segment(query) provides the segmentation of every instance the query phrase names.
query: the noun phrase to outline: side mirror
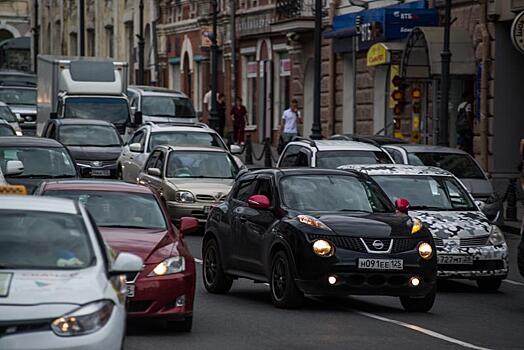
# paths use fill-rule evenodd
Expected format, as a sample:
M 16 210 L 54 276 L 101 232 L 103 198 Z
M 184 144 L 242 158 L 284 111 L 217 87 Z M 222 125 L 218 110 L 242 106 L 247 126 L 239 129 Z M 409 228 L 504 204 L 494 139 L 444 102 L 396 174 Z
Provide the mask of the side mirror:
M 133 273 L 138 272 L 142 270 L 143 262 L 141 258 L 133 254 L 123 252 L 118 255 L 109 272 L 110 276 L 122 275 L 128 273 Z
M 55 112 L 50 112 L 50 116 L 49 114 L 50 119 L 58 119 L 58 114 Z
M 143 150 L 142 145 L 139 143 L 133 143 L 129 145 L 129 148 L 131 152 L 141 153 Z
M 5 175 L 18 175 L 23 173 L 24 171 L 24 165 L 21 161 L 17 160 L 8 160 L 6 166 Z
M 248 203 L 250 208 L 257 209 L 269 209 L 270 207 L 270 200 L 264 195 L 253 195 L 248 198 Z
M 157 168 L 148 168 L 147 171 L 148 175 L 159 177 L 161 176 L 161 170 Z
M 482 201 L 476 200 L 475 199 L 475 203 L 479 208 L 480 209 L 482 210 L 486 205 L 486 203 Z
M 233 144 L 231 145 L 230 146 L 230 150 L 231 154 L 241 154 L 242 152 L 242 147 L 238 145 L 234 144 Z
M 141 111 L 135 111 L 134 114 L 134 122 L 137 126 L 142 124 L 143 122 L 143 116 Z
M 188 235 L 197 231 L 199 227 L 199 223 L 197 219 L 193 217 L 182 217 L 180 221 L 180 234 L 184 237 Z
M 410 204 L 408 200 L 403 198 L 397 198 L 395 202 L 395 206 L 398 212 L 405 214 L 408 214 L 408 209 L 409 211 Z

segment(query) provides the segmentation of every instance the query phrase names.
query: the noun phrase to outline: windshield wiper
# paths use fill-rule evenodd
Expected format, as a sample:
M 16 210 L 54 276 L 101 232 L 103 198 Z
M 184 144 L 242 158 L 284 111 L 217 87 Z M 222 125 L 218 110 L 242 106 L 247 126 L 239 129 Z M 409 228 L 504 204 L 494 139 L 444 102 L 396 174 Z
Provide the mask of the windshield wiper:
M 166 117 L 175 118 L 176 116 L 172 114 L 150 114 L 150 116 L 159 117 Z

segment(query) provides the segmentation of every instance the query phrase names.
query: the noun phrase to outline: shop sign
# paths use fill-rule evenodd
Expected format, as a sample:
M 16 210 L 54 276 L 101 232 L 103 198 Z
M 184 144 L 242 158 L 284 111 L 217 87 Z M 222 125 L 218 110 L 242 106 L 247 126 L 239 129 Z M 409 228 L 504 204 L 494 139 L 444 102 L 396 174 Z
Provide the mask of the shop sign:
M 520 13 L 519 13 L 514 20 L 511 29 L 511 37 L 513 44 L 518 51 L 523 54 L 524 54 L 524 11 Z
M 257 77 L 258 63 L 255 61 L 251 62 L 248 62 L 247 67 L 247 78 L 255 78 Z
M 386 64 L 390 63 L 390 54 L 385 45 L 381 43 L 378 43 L 372 46 L 371 46 L 367 53 L 367 66 L 374 66 Z

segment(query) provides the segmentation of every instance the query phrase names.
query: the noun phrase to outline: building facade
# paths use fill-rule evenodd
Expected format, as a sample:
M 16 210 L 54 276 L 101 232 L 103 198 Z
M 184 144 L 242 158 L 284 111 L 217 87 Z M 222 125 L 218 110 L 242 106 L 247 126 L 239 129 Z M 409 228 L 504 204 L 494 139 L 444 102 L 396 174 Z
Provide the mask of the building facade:
M 0 69 L 14 69 L 27 71 L 31 71 L 31 34 L 32 36 L 31 27 L 32 1 L 28 0 L 2 0 L 0 3 Z

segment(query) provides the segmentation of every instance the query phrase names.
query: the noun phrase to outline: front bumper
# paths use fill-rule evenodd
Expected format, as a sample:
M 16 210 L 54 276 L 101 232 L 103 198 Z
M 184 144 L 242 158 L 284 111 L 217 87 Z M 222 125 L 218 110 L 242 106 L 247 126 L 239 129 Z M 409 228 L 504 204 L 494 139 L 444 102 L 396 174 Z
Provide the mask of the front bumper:
M 127 299 L 127 306 L 128 316 L 137 318 L 150 317 L 166 318 L 171 320 L 180 320 L 192 315 L 196 280 L 194 267 L 186 267 L 186 272 L 156 277 L 146 277 L 156 265 L 147 267 L 143 270 L 143 277 L 139 277 L 135 283 L 135 296 Z M 183 305 L 177 305 L 177 298 L 179 302 L 184 299 Z
M 470 256 L 473 261 L 471 264 L 438 264 L 438 278 L 455 278 L 472 279 L 484 277 L 496 277 L 505 278 L 508 273 L 508 253 L 506 243 L 499 246 L 490 245 L 472 248 L 450 247 L 437 247 L 437 254 L 444 256 L 448 255 L 455 256 Z
M 5 350 L 62 350 L 78 350 L 121 349 L 121 345 L 125 335 L 125 329 L 126 317 L 124 308 L 121 306 L 113 308 L 113 313 L 107 324 L 101 329 L 91 334 L 81 336 L 65 337 L 56 336 L 51 330 L 28 332 L 21 332 L 10 335 L 0 336 L 0 349 Z
M 117 162 L 115 161 L 108 164 L 105 160 L 101 166 L 95 166 L 86 162 L 77 162 L 77 166 L 79 167 L 82 177 L 89 178 L 108 178 L 117 179 Z
M 205 202 L 181 203 L 172 201 L 168 201 L 167 204 L 170 216 L 170 217 L 176 221 L 179 221 L 183 217 L 193 217 L 197 219 L 200 223 L 205 223 L 209 212 L 213 207 L 221 203 Z

